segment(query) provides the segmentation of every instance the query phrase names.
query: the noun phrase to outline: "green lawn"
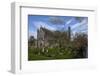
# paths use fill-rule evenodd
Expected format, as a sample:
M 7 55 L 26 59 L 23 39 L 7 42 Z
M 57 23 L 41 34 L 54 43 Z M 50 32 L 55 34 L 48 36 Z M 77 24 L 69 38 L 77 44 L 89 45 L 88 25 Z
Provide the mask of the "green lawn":
M 29 48 L 28 51 L 28 59 L 29 61 L 34 60 L 47 60 L 60 59 L 70 59 L 75 57 L 75 53 L 71 52 L 73 50 L 69 49 L 63 49 L 59 48 L 61 49 L 55 48 L 50 49 L 52 48 L 48 48 L 48 52 L 47 53 L 45 49 L 43 53 L 42 50 L 43 49 L 35 48 Z

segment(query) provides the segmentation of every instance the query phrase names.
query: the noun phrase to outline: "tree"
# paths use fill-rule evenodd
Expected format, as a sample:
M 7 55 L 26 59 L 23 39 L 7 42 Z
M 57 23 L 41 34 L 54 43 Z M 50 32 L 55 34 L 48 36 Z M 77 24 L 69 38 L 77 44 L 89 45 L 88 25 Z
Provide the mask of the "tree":
M 82 33 L 78 34 L 76 34 L 74 39 L 74 43 L 75 49 L 78 53 L 77 52 L 77 57 L 84 57 L 82 58 L 86 57 L 87 53 L 88 42 L 87 35 Z
M 29 46 L 31 46 L 35 45 L 35 40 L 34 36 L 30 36 L 29 41 L 28 39 Z

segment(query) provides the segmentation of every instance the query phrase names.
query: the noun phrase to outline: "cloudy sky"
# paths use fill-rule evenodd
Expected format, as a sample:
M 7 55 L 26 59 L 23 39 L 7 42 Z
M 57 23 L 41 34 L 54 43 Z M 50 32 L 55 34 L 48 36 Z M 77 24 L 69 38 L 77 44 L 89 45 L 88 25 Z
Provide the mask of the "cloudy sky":
M 71 30 L 74 35 L 76 32 L 82 32 L 87 33 L 88 27 L 88 18 L 86 17 L 82 17 L 68 16 L 51 16 L 37 15 L 28 15 L 28 23 L 29 37 L 31 36 L 35 36 L 33 37 L 37 38 L 37 29 L 41 28 L 39 27 L 44 27 L 50 30 L 54 30 L 53 31 L 57 30 L 62 31 L 66 31 L 69 25 L 71 28 Z

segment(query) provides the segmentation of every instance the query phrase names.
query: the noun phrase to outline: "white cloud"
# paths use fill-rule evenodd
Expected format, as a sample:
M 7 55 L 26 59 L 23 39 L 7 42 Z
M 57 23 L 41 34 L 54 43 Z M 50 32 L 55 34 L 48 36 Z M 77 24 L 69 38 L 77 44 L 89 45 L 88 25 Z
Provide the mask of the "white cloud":
M 56 17 L 52 16 L 54 17 L 49 17 L 49 22 L 53 24 L 54 25 L 61 25 L 65 24 L 65 22 L 62 18 L 58 17 Z
M 71 23 L 72 22 L 74 18 L 69 19 L 71 20 L 66 21 L 65 26 L 67 23 L 67 25 Z
M 37 31 L 33 31 L 29 32 L 29 37 L 32 36 L 34 36 L 35 40 L 37 37 Z
M 87 32 L 88 28 L 88 23 L 87 19 L 84 19 L 82 22 L 78 23 L 77 23 L 71 26 L 71 28 L 74 34 L 76 32 L 81 32 L 86 30 Z
M 85 25 L 86 23 L 87 25 L 87 19 L 84 19 L 81 23 L 77 23 L 75 24 L 71 27 L 73 30 L 79 28 L 77 27 L 81 27 Z
M 37 22 L 33 22 L 34 26 L 38 29 L 41 27 L 44 27 L 51 30 L 56 30 L 56 28 L 48 25 L 48 24 L 45 23 L 41 21 L 35 21 Z

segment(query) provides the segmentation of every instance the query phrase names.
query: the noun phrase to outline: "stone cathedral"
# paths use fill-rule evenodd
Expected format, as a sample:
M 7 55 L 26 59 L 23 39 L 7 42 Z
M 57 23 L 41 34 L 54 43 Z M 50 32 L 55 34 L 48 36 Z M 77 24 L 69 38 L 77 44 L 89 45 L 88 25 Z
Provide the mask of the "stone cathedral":
M 61 31 L 52 31 L 43 27 L 40 27 L 37 31 L 37 46 L 38 48 L 49 47 L 53 48 L 54 47 L 66 46 L 66 44 L 70 41 L 71 37 L 71 29 L 72 28 L 68 27 L 68 30 L 63 32 Z

